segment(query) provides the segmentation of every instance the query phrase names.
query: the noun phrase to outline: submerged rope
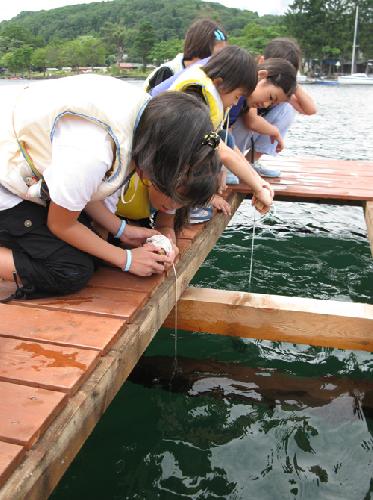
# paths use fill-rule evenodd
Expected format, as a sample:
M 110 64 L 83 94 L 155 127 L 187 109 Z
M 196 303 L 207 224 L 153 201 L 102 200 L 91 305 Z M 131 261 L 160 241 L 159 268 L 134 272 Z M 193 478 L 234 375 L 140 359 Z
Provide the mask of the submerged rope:
M 257 223 L 256 214 L 256 210 L 254 207 L 253 218 L 252 233 L 251 250 L 250 261 L 249 274 L 248 291 L 251 292 L 251 287 L 253 268 L 254 248 L 256 232 L 256 221 Z M 259 218 L 259 222 L 263 221 L 264 220 L 270 215 L 273 213 L 274 216 L 276 216 L 276 209 L 274 204 L 272 204 L 270 210 L 265 214 L 261 217 Z

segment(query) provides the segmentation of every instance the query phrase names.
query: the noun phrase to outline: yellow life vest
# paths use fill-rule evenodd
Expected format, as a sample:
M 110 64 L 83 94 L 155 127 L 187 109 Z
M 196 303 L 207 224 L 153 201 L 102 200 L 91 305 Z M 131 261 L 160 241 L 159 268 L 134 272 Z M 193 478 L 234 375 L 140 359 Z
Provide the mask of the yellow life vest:
M 120 198 L 117 207 L 116 215 L 133 220 L 138 220 L 148 218 L 150 217 L 151 211 L 148 186 L 145 185 L 136 172 L 132 176 L 127 190 L 123 198 L 124 202 Z
M 197 86 L 201 88 L 203 96 L 209 108 L 211 121 L 215 130 L 219 129 L 222 125 L 224 120 L 224 110 L 222 101 L 216 88 L 212 81 L 201 68 L 199 64 L 194 64 L 179 75 L 170 87 L 169 90 L 185 91 L 192 86 Z
M 113 164 L 102 180 L 91 200 L 99 200 L 111 195 L 124 184 L 128 176 L 130 168 L 133 133 L 142 110 L 150 97 L 141 89 L 112 77 L 95 75 L 79 75 L 53 80 L 48 80 L 23 86 L 3 86 L 12 88 L 2 90 L 0 97 L 0 107 L 2 114 L 0 122 L 0 185 L 22 198 L 42 204 L 40 196 L 30 185 L 30 178 L 42 176 L 44 171 L 52 162 L 52 140 L 57 122 L 63 116 L 76 116 L 88 119 L 105 129 L 115 145 L 115 155 Z

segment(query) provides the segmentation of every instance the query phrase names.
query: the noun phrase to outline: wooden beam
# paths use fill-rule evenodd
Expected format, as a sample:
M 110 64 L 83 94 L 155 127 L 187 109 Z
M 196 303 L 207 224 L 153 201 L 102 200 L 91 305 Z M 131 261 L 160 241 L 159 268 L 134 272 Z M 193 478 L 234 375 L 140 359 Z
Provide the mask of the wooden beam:
M 373 201 L 369 201 L 365 203 L 364 208 L 365 218 L 367 227 L 368 235 L 368 239 L 370 243 L 371 252 L 373 257 Z
M 230 217 L 218 214 L 207 224 L 205 229 L 198 235 L 177 265 L 177 282 L 172 271 L 154 293 L 146 305 L 133 319 L 131 325 L 125 324 L 119 337 L 106 355 L 102 357 L 97 367 L 75 395 L 70 398 L 65 408 L 33 448 L 29 450 L 25 459 L 0 490 L 0 500 L 24 500 L 36 500 L 47 499 L 112 400 L 175 304 L 176 297 L 179 298 L 229 222 Z M 231 200 L 232 216 L 243 199 L 243 195 L 233 195 Z
M 234 336 L 340 348 L 373 351 L 373 305 L 332 301 L 324 301 L 304 298 L 254 294 L 210 289 L 188 288 L 179 301 L 177 309 L 177 320 L 178 328 L 186 330 Z M 163 325 L 173 329 L 175 322 L 174 309 Z

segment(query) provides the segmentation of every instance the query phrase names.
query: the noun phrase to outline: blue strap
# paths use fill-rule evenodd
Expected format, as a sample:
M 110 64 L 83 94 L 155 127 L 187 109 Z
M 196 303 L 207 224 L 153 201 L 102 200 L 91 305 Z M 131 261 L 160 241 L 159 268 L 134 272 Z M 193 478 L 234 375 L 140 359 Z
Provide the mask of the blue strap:
M 120 226 L 117 232 L 114 236 L 115 239 L 120 239 L 120 238 L 123 234 L 127 224 L 127 222 L 124 218 L 121 222 Z

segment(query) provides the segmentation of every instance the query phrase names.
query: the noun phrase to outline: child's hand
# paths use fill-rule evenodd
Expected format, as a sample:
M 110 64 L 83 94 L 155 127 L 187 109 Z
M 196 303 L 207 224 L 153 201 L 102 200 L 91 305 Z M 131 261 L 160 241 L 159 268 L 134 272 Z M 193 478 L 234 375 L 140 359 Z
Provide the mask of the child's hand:
M 231 215 L 231 208 L 228 202 L 218 195 L 214 195 L 211 199 L 211 205 L 218 210 L 223 212 L 226 215 Z
M 139 247 L 132 250 L 132 262 L 129 271 L 133 274 L 140 276 L 150 276 L 154 273 L 158 274 L 162 274 L 165 269 L 165 264 L 168 260 L 168 256 L 164 255 L 160 255 L 157 248 L 150 244 L 148 244 L 141 247 Z
M 162 254 L 158 247 L 157 250 L 158 254 L 163 256 L 166 258 L 163 262 L 164 266 L 164 269 L 167 270 L 172 267 L 172 266 L 175 262 L 179 254 L 179 250 L 177 246 L 171 241 L 172 247 L 172 251 L 168 254 Z M 146 249 L 152 250 L 157 247 L 154 247 L 151 243 L 147 243 L 142 247 Z
M 268 212 L 273 202 L 274 193 L 272 188 L 265 180 L 262 184 L 261 188 L 254 193 L 252 199 L 252 204 L 260 213 L 264 214 Z
M 153 229 L 145 228 L 129 224 L 127 224 L 123 234 L 120 239 L 122 243 L 133 248 L 138 247 L 144 244 L 147 238 L 160 233 Z
M 271 141 L 272 145 L 276 140 L 277 143 L 276 148 L 276 152 L 278 153 L 282 151 L 284 149 L 285 145 L 283 139 L 278 130 L 277 131 L 275 134 L 271 135 L 270 136 Z

